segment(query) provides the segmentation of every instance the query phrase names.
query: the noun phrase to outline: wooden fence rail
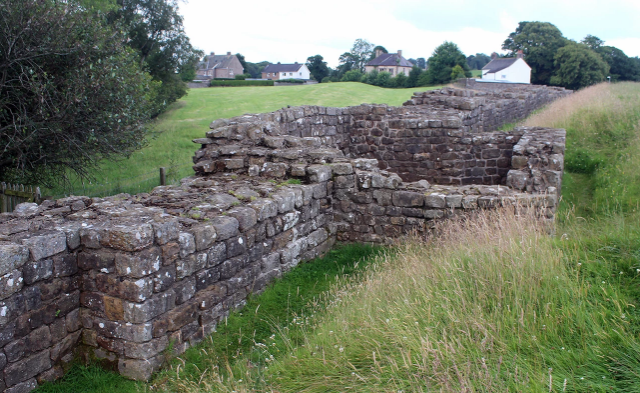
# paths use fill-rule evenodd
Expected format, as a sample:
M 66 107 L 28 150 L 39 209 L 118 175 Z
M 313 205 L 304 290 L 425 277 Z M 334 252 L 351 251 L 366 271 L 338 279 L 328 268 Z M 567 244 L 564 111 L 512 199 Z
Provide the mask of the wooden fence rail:
M 36 187 L 13 184 L 14 185 L 3 182 L 0 185 L 0 212 L 12 212 L 19 203 L 30 202 L 40 203 L 42 198 L 41 195 L 40 188 Z

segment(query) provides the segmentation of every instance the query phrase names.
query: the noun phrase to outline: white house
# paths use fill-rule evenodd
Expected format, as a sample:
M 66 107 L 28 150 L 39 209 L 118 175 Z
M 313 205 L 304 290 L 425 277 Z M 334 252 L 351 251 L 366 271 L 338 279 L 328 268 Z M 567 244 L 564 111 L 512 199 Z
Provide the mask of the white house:
M 283 64 L 279 63 L 275 64 L 268 64 L 262 71 L 262 79 L 278 80 L 283 79 L 295 79 L 310 80 L 310 72 L 305 64 L 298 64 L 297 62 L 293 64 Z
M 519 51 L 516 58 L 498 58 L 496 53 L 492 53 L 492 60 L 482 68 L 482 79 L 479 81 L 486 82 L 517 83 L 529 84 L 531 77 L 531 67 L 524 61 L 522 51 Z

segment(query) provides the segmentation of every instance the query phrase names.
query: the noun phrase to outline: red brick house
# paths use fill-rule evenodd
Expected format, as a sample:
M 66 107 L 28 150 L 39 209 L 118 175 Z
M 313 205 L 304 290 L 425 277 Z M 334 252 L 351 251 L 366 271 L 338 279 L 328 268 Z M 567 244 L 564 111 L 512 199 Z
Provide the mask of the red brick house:
M 244 69 L 236 55 L 232 55 L 230 51 L 225 55 L 216 55 L 212 51 L 211 54 L 205 57 L 204 61 L 200 62 L 196 71 L 196 79 L 201 80 L 207 80 L 217 78 L 226 78 L 233 79 L 236 75 L 240 75 L 244 73 Z

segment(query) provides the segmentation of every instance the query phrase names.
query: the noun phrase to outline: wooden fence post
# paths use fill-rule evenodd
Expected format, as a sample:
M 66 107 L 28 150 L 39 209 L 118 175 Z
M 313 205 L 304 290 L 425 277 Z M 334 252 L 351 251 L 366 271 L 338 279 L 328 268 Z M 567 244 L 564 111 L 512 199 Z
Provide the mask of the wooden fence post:
M 160 167 L 160 185 L 162 186 L 166 185 L 166 178 L 165 167 Z

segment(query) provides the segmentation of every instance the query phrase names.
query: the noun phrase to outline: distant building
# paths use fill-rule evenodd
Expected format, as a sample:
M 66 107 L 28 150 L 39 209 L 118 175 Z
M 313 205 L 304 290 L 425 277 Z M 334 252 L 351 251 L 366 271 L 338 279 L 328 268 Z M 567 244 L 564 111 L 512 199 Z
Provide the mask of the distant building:
M 393 76 L 403 73 L 408 76 L 413 66 L 414 65 L 402 56 L 402 51 L 398 49 L 397 53 L 384 53 L 380 50 L 376 50 L 376 57 L 365 65 L 365 72 L 368 73 L 374 70 L 381 72 L 385 71 L 390 73 Z
M 482 77 L 481 82 L 521 83 L 530 84 L 531 74 L 531 67 L 524 61 L 522 51 L 520 50 L 515 58 L 499 58 L 495 51 L 492 55 L 492 60 L 482 68 Z
M 282 64 L 279 62 L 276 64 L 268 64 L 262 71 L 262 79 L 276 80 L 285 79 L 295 79 L 310 80 L 310 72 L 306 65 L 297 63 L 291 64 Z
M 204 61 L 200 62 L 196 71 L 196 79 L 203 80 L 218 78 L 226 78 L 233 79 L 236 75 L 240 75 L 244 73 L 244 69 L 237 56 L 233 55 L 229 52 L 225 55 L 216 55 L 213 51 L 211 54 L 205 57 Z

